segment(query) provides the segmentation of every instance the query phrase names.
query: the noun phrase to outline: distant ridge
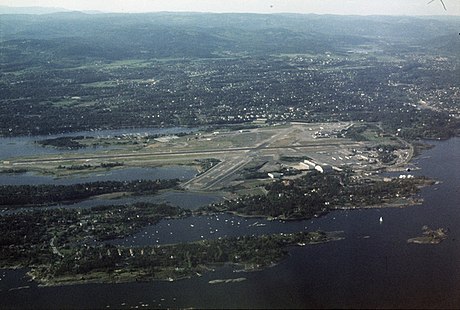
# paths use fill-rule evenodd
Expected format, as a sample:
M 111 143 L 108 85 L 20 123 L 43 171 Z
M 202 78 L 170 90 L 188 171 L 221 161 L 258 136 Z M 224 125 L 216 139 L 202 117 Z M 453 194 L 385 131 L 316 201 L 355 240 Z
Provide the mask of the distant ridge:
M 49 7 L 18 7 L 0 6 L 0 14 L 33 14 L 37 15 L 44 14 L 49 14 L 61 12 L 69 12 L 69 10 L 63 8 Z

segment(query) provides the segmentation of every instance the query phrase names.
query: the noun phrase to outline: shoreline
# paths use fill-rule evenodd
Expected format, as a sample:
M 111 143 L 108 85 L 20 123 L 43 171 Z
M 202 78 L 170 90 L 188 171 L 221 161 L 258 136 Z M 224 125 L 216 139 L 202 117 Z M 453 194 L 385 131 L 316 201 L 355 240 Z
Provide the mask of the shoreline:
M 157 277 L 147 270 L 142 268 L 137 270 L 125 271 L 121 270 L 101 271 L 95 271 L 85 274 L 66 275 L 54 278 L 44 278 L 40 277 L 40 273 L 32 269 L 26 273 L 28 277 L 40 287 L 50 287 L 74 285 L 95 284 L 93 283 L 104 284 L 147 282 L 163 281 L 172 282 L 187 279 L 198 276 L 201 277 L 203 273 L 215 271 L 215 269 L 227 265 L 234 266 L 234 272 L 247 272 L 260 271 L 277 265 L 283 261 L 289 254 L 291 247 L 313 245 L 343 240 L 342 231 L 332 231 L 321 233 L 317 232 L 299 233 L 288 234 L 283 237 L 274 237 L 277 238 L 285 238 L 283 242 L 288 242 L 281 247 L 281 253 L 285 253 L 269 264 L 260 264 L 248 261 L 236 262 L 229 261 L 219 262 L 212 262 L 202 265 L 198 265 L 192 268 L 182 275 L 174 276 L 174 272 L 178 268 L 167 267 L 154 272 L 161 275 Z M 302 243 L 290 243 L 289 238 L 294 238 L 297 236 L 303 236 L 308 239 L 302 241 Z M 237 268 L 240 266 L 244 267 L 241 269 Z
M 329 213 L 336 211 L 350 210 L 371 209 L 396 208 L 403 208 L 415 206 L 420 205 L 424 202 L 424 199 L 420 197 L 409 197 L 407 198 L 401 199 L 397 199 L 402 201 L 386 202 L 377 204 L 360 206 L 350 206 L 336 207 L 332 209 L 310 217 L 287 218 L 280 216 L 275 217 L 266 215 L 252 215 L 240 213 L 236 211 L 230 211 L 224 210 L 215 212 L 213 211 L 202 211 L 196 212 L 195 216 L 205 216 L 217 214 L 228 214 L 236 216 L 241 218 L 256 219 L 264 219 L 270 221 L 274 221 L 278 220 L 285 221 L 297 221 L 310 220 L 313 218 L 319 218 Z M 432 185 L 428 184 L 421 187 L 420 188 Z

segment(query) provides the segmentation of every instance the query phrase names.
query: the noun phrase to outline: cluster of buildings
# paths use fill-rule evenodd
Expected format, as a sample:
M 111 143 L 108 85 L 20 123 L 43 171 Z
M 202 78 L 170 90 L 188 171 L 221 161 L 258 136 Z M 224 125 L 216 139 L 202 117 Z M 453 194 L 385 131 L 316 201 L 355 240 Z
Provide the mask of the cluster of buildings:
M 315 170 L 321 173 L 328 173 L 334 171 L 342 171 L 342 169 L 338 167 L 327 164 L 319 164 L 314 162 L 310 160 L 305 160 L 301 162 L 296 166 L 296 169 L 301 170 Z M 285 174 L 278 172 L 269 172 L 268 175 L 271 179 L 278 179 L 282 178 Z
M 327 164 L 318 164 L 310 160 L 305 160 L 299 164 L 304 167 L 305 167 L 305 170 L 315 170 L 320 172 L 321 173 L 326 173 L 330 172 L 334 170 L 339 171 L 341 171 L 341 169 L 337 167 L 332 166 Z

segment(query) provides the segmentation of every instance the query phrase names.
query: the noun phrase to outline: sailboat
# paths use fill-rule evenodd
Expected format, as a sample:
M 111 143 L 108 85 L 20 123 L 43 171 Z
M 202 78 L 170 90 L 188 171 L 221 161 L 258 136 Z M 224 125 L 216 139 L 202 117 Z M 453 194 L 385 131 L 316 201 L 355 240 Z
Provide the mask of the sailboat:
M 379 222 L 382 223 L 383 221 L 383 217 L 380 217 Z

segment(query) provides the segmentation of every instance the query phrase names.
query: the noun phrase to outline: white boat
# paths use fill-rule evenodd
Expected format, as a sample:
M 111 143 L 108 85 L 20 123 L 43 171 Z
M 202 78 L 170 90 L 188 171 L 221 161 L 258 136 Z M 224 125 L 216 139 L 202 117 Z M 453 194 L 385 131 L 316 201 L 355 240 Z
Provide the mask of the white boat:
M 379 222 L 382 223 L 383 222 L 383 218 L 381 217 L 380 216 Z

